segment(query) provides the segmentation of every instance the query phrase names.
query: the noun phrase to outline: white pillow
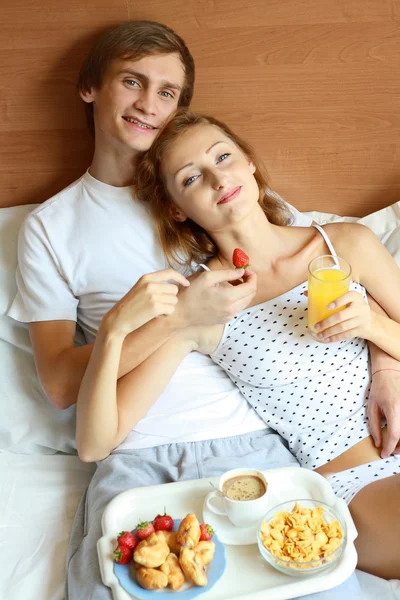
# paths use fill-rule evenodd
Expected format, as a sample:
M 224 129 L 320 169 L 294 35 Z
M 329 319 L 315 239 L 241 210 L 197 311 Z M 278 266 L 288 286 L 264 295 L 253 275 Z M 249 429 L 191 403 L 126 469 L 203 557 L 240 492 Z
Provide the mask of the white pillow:
M 6 449 L 13 452 L 31 454 L 52 454 L 58 451 L 75 454 L 76 448 L 74 436 L 75 424 L 75 407 L 62 411 L 50 404 L 41 388 L 37 378 L 27 326 L 5 316 L 16 293 L 15 273 L 17 264 L 17 241 L 19 229 L 26 215 L 36 206 L 27 205 L 0 209 L 0 415 L 0 449 Z M 392 206 L 358 220 L 371 228 L 387 247 L 400 267 L 400 202 Z M 357 221 L 355 218 L 345 218 L 331 214 L 314 212 L 309 214 L 316 222 L 323 223 L 340 220 Z M 83 343 L 81 337 L 77 343 Z
M 0 415 L 0 450 L 6 449 L 13 452 L 25 454 L 53 454 L 57 452 L 76 453 L 74 434 L 75 426 L 75 407 L 62 411 L 49 403 L 37 379 L 32 350 L 27 325 L 16 321 L 5 315 L 16 293 L 15 273 L 17 264 L 17 240 L 20 227 L 26 215 L 33 209 L 35 205 L 28 205 L 0 209 Z

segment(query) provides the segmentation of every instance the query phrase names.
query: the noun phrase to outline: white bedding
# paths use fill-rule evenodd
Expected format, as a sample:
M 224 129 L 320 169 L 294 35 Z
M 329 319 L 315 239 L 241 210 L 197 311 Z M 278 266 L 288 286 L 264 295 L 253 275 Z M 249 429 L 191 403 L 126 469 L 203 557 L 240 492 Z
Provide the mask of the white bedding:
M 15 293 L 15 278 L 17 233 L 22 220 L 32 206 L 0 209 L 0 460 L 0 598 L 10 600 L 63 600 L 65 559 L 74 513 L 80 497 L 89 482 L 94 466 L 82 464 L 76 456 L 55 453 L 60 452 L 74 453 L 74 410 L 60 411 L 49 405 L 37 381 L 27 327 L 12 321 L 5 314 Z M 360 221 L 372 228 L 400 265 L 400 202 Z M 366 600 L 400 600 L 400 581 L 389 582 L 358 572 Z M 340 218 L 334 215 L 312 213 L 313 219 L 322 223 Z
M 80 498 L 87 486 L 94 469 L 92 465 L 81 463 L 77 456 L 55 455 L 17 455 L 4 451 L 0 456 L 0 525 L 1 529 L 0 546 L 0 598 L 6 600 L 64 600 L 64 588 L 65 559 L 74 515 Z

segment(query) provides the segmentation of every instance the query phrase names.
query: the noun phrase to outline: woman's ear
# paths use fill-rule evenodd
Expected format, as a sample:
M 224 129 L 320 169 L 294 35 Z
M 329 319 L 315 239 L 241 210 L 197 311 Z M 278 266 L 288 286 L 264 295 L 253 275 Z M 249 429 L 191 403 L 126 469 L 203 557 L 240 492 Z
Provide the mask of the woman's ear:
M 170 212 L 173 219 L 178 222 L 183 222 L 187 220 L 187 216 L 186 215 L 180 208 L 173 204 L 170 208 Z
M 250 159 L 249 164 L 249 166 L 252 173 L 253 174 L 255 173 L 256 169 L 256 167 L 252 161 Z

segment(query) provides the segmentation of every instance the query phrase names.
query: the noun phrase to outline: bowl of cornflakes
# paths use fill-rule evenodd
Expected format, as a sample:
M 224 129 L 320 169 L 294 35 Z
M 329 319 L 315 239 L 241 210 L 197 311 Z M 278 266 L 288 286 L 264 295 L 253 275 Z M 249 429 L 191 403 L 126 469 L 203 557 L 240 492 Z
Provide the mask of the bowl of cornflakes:
M 334 508 L 322 502 L 306 499 L 285 502 L 274 507 L 264 516 L 257 529 L 257 542 L 261 554 L 266 561 L 281 572 L 291 576 L 302 577 L 317 574 L 331 567 L 339 561 L 345 549 L 347 535 L 346 524 Z

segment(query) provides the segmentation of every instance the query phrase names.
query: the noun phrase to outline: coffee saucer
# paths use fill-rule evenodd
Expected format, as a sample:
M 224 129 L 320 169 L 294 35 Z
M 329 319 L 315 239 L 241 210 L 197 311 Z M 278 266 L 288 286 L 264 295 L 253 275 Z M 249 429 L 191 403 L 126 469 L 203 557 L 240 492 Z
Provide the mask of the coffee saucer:
M 207 499 L 215 492 L 210 492 L 206 497 L 203 506 L 203 521 L 213 527 L 217 533 L 219 540 L 225 544 L 230 545 L 247 545 L 256 544 L 257 542 L 256 536 L 257 524 L 250 527 L 240 528 L 233 525 L 229 519 L 225 516 L 217 514 L 210 510 L 207 505 Z

